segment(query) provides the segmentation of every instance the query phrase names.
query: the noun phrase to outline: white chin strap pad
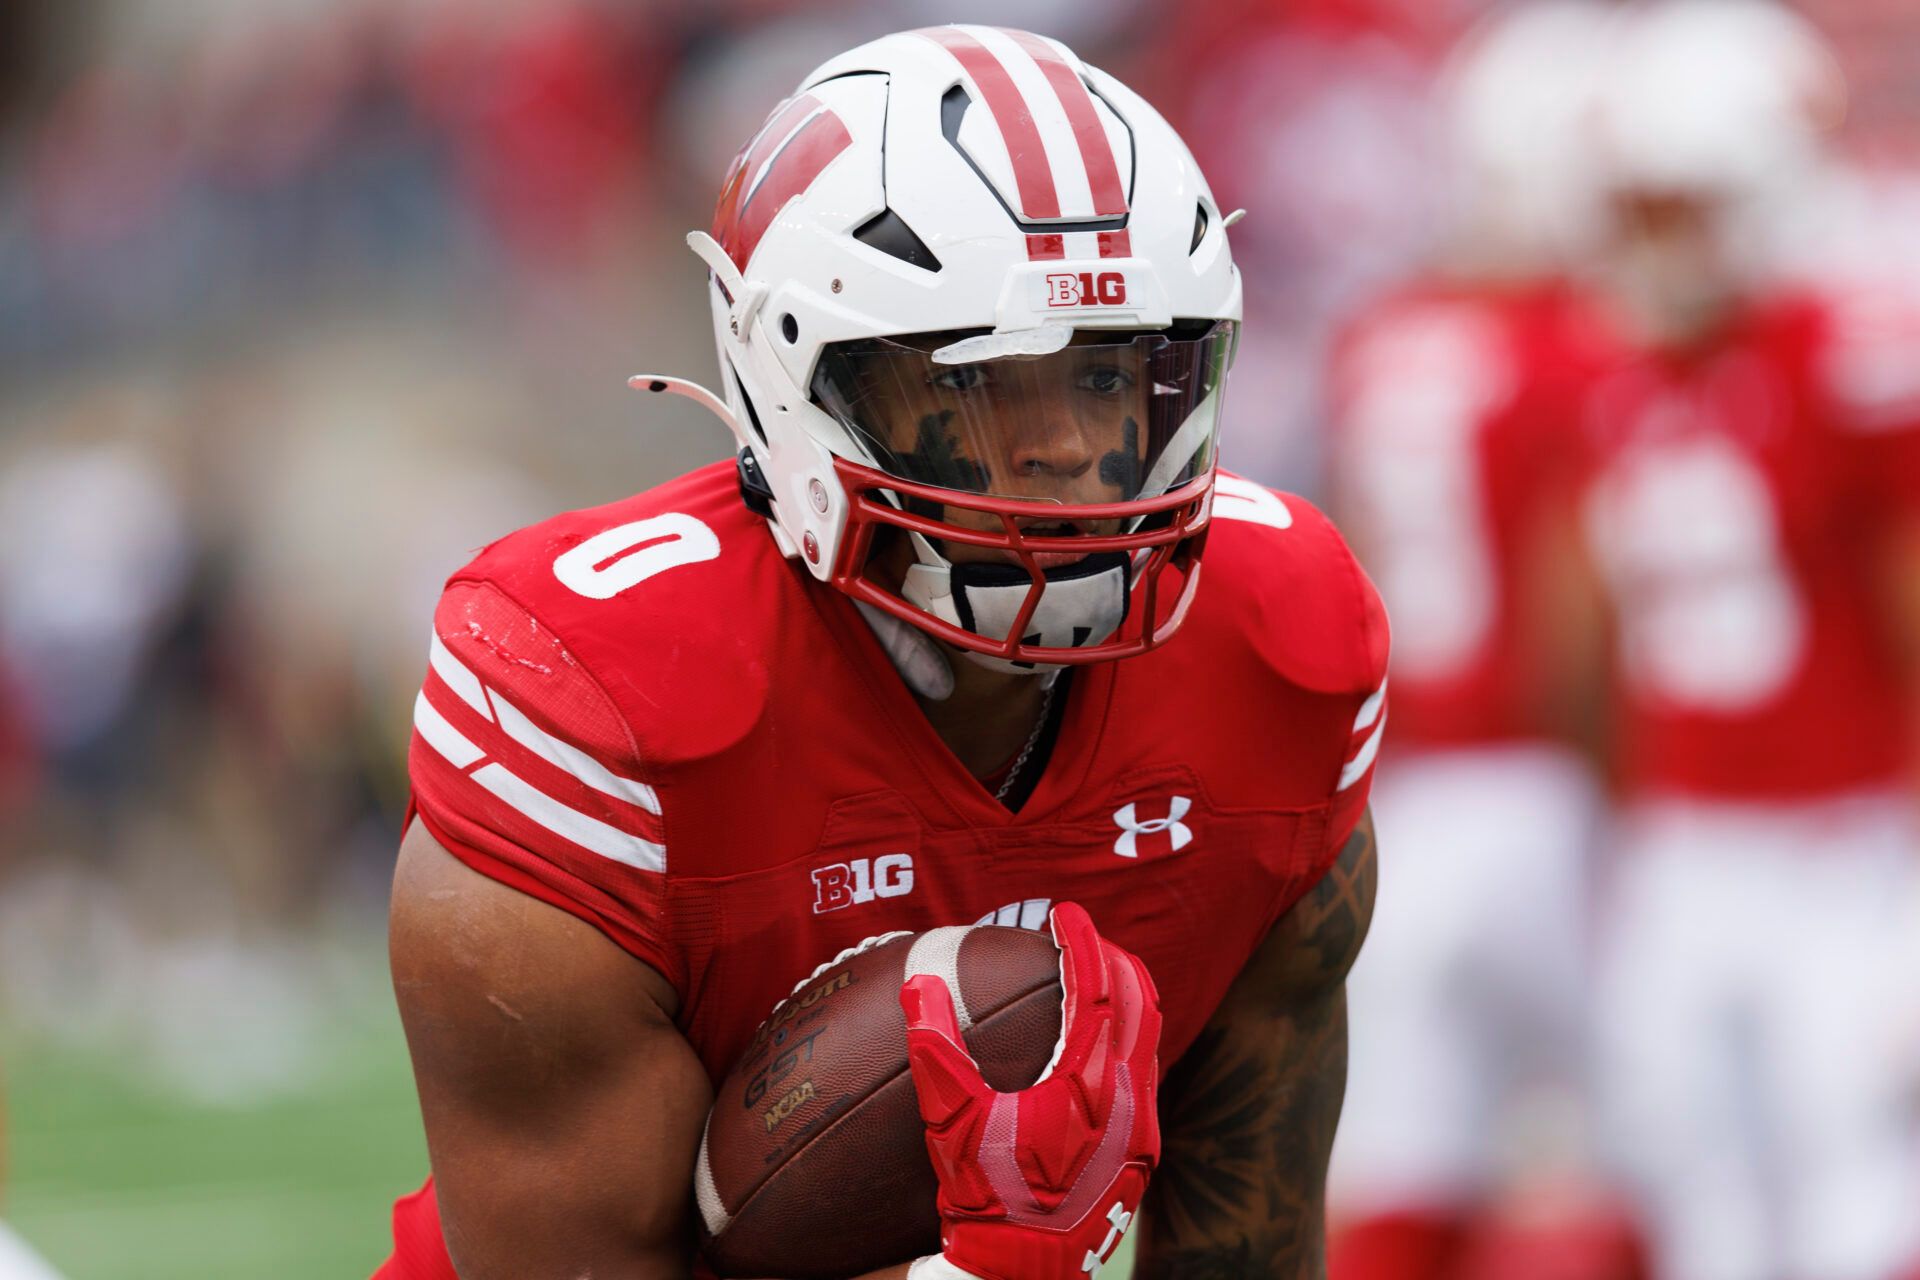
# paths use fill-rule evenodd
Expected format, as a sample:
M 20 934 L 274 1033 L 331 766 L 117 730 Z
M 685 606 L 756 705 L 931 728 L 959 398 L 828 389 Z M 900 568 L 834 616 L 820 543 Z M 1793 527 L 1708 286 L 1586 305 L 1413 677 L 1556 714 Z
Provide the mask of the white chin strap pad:
M 932 701 L 943 701 L 952 695 L 955 685 L 955 675 L 946 655 L 927 633 L 863 601 L 854 604 L 866 620 L 904 680 L 917 695 Z
M 1044 570 L 1045 589 L 1020 641 L 1024 644 L 1068 648 L 1102 643 L 1116 632 L 1127 614 L 1132 563 L 1123 552 L 1093 554 L 1076 563 Z M 1024 566 L 999 562 L 952 564 L 922 562 L 908 569 L 901 594 L 912 603 L 945 621 L 993 641 L 1005 640 L 1034 583 Z M 1027 674 L 1049 668 L 967 651 L 966 657 L 990 669 Z

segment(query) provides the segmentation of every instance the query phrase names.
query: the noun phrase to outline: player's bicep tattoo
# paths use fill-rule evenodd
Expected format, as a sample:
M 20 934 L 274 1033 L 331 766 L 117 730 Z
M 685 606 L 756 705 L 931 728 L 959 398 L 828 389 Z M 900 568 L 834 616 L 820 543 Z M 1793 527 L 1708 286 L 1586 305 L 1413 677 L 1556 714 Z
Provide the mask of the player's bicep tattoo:
M 1377 860 L 1373 820 L 1370 811 L 1364 813 L 1330 870 L 1283 918 L 1269 942 L 1259 959 L 1273 971 L 1266 989 L 1290 993 L 1340 984 L 1357 957 L 1371 921 L 1377 886 Z
M 1148 1227 L 1136 1273 L 1141 1279 L 1222 1280 L 1250 1277 L 1321 1278 L 1325 1272 L 1324 1178 L 1344 1092 L 1347 1053 L 1344 977 L 1358 951 L 1371 914 L 1376 872 L 1371 820 L 1363 819 L 1332 869 L 1275 929 L 1195 1043 L 1168 1075 L 1162 1090 L 1163 1153 L 1149 1192 Z

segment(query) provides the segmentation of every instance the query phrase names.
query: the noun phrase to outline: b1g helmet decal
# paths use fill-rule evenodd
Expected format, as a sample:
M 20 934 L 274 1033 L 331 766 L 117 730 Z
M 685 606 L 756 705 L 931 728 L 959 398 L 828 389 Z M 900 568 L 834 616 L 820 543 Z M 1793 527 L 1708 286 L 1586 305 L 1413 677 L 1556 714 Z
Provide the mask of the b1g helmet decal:
M 889 35 L 831 60 L 808 76 L 734 159 L 710 231 L 688 237 L 708 267 L 722 385 L 719 397 L 672 378 L 636 378 L 635 385 L 696 395 L 728 421 L 740 446 L 743 487 L 783 548 L 817 578 L 992 665 L 1019 671 L 1140 654 L 1173 634 L 1191 601 L 1210 511 L 1220 407 L 1242 304 L 1221 214 L 1185 145 L 1153 107 L 1052 39 L 999 28 L 952 26 Z

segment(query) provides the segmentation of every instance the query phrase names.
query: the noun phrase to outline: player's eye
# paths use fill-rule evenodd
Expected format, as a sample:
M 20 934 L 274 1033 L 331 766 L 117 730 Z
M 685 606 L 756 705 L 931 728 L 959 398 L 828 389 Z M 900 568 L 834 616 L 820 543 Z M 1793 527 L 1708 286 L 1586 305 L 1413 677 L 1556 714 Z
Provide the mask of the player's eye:
M 986 370 L 977 364 L 962 364 L 945 367 L 931 376 L 931 383 L 946 390 L 965 392 L 984 386 L 988 379 Z
M 1118 395 L 1134 385 L 1134 377 L 1124 370 L 1113 366 L 1097 366 L 1084 373 L 1078 382 L 1081 387 L 1096 394 L 1106 396 Z

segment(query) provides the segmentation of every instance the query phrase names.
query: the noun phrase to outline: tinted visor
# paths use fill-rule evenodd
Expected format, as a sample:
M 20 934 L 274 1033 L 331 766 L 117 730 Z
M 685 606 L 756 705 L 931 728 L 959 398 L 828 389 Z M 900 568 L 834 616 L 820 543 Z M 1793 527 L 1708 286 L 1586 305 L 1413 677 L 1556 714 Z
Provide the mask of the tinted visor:
M 1220 402 L 1236 336 L 1233 321 L 1145 334 L 1081 332 L 1070 345 L 1046 355 L 1003 355 L 961 363 L 937 362 L 933 354 L 965 334 L 928 334 L 834 344 L 822 353 L 812 383 L 813 398 L 865 447 L 875 468 L 896 477 L 959 492 L 1067 504 L 1123 502 L 1159 494 L 1204 472 L 1214 463 Z

